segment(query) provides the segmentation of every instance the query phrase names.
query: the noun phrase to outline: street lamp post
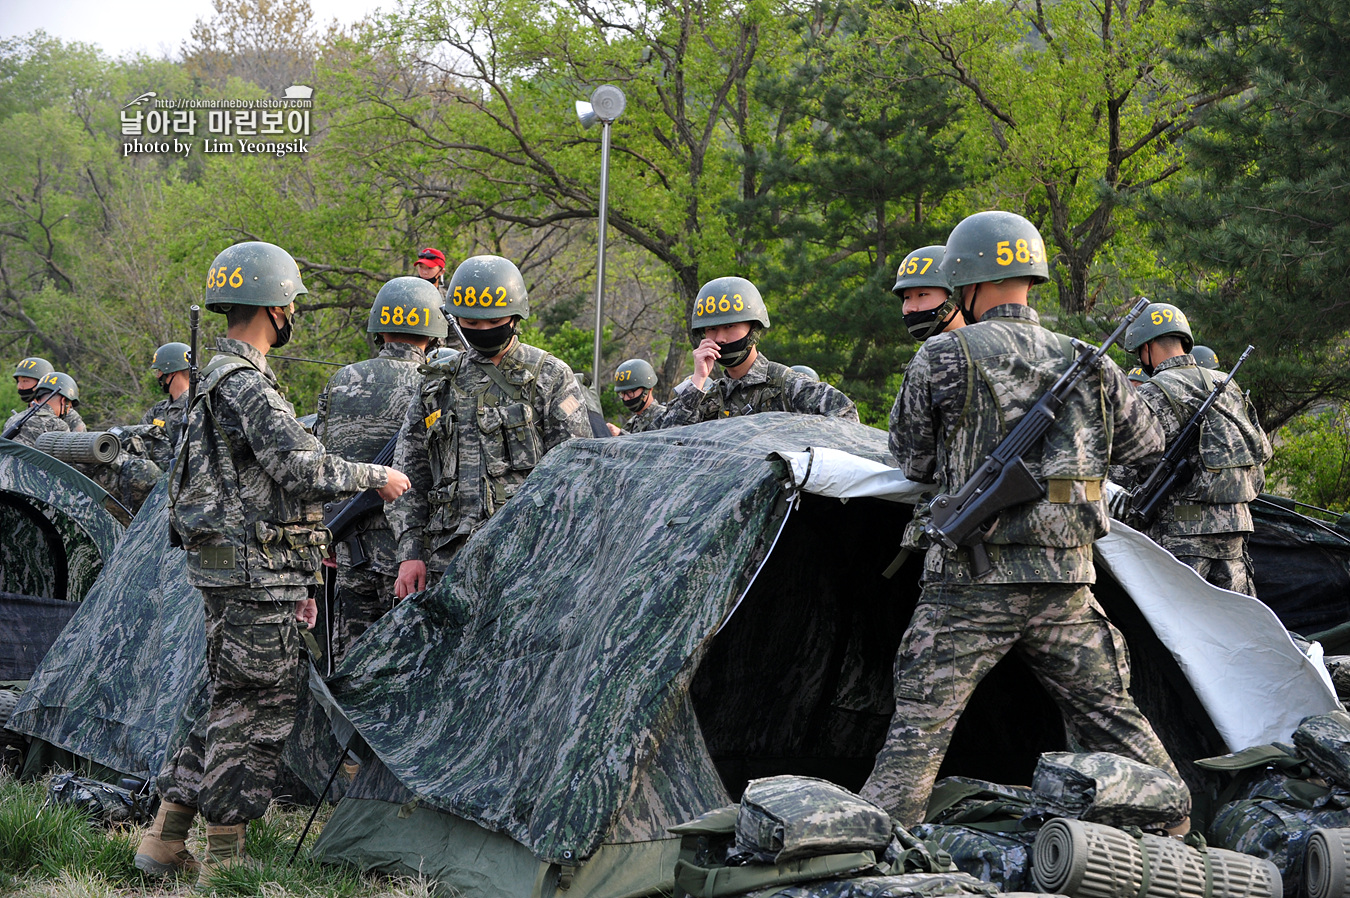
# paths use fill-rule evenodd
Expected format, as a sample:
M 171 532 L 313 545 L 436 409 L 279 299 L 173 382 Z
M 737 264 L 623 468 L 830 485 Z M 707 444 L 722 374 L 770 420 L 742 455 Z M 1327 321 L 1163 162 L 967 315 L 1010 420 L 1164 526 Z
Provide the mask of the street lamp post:
M 593 92 L 589 102 L 576 101 L 576 112 L 583 127 L 590 128 L 598 121 L 602 124 L 602 149 L 598 233 L 598 249 L 596 299 L 596 318 L 594 340 L 592 385 L 598 398 L 600 394 L 601 374 L 601 353 L 603 310 L 603 297 L 605 282 L 605 248 L 607 215 L 608 169 L 610 141 L 610 126 L 623 112 L 626 102 L 623 92 L 618 88 L 611 85 L 602 85 Z

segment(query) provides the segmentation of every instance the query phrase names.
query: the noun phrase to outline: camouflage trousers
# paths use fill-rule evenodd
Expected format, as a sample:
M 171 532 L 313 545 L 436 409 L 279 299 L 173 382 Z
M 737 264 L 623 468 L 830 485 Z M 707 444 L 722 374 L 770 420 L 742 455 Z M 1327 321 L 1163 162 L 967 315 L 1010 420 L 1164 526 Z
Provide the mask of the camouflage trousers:
M 1106 618 L 1086 584 L 1010 584 L 966 586 L 929 583 L 925 589 L 898 651 L 895 666 L 895 709 L 885 743 L 860 794 L 885 808 L 895 820 L 907 826 L 923 821 L 932 788 L 958 720 L 978 684 L 1008 652 L 1017 649 L 1061 709 L 1073 734 L 1088 750 L 1112 752 L 1153 765 L 1180 779 L 1178 772 L 1148 722 L 1129 695 L 1128 657 L 1122 635 Z
M 372 624 L 393 607 L 396 601 L 394 588 L 396 577 L 382 574 L 366 568 L 353 568 L 339 565 L 335 594 L 333 648 L 335 664 L 342 660 L 350 647 Z
M 304 587 L 261 588 L 204 588 L 209 709 L 195 720 L 183 745 L 166 763 L 158 778 L 158 790 L 167 801 L 198 808 L 209 823 L 232 825 L 264 816 L 280 767 L 282 750 L 294 724 L 299 693 L 304 683 L 303 644 L 294 604 L 309 595 Z
M 1208 582 L 1218 587 L 1251 596 L 1256 597 L 1253 566 L 1247 547 L 1248 535 L 1227 533 L 1197 536 L 1164 537 L 1158 541 L 1180 561 L 1195 570 Z

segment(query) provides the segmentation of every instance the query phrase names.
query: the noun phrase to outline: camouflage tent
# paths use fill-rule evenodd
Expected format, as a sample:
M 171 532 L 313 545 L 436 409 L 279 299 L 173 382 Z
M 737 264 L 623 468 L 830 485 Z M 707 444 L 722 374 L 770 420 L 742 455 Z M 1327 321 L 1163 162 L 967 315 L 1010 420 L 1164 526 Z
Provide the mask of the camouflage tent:
M 7 728 L 33 737 L 98 767 L 147 780 L 158 773 L 167 751 L 186 735 L 186 727 L 206 703 L 204 610 L 201 593 L 186 581 L 186 554 L 168 544 L 167 483 L 165 479 L 148 497 L 74 617 L 49 650 L 12 715 Z M 311 702 L 302 703 L 300 734 L 287 745 L 287 761 L 306 787 L 319 789 L 337 751 L 320 710 Z M 39 773 L 35 764 L 48 758 L 45 752 L 31 757 L 24 773 Z
M 763 414 L 613 440 L 576 440 L 550 452 L 511 502 L 463 548 L 437 588 L 399 605 L 360 640 L 331 683 L 335 697 L 372 751 L 316 845 L 319 855 L 372 868 L 436 879 L 444 889 L 479 895 L 638 895 L 669 888 L 677 845 L 665 827 L 734 800 L 751 778 L 784 773 L 815 775 L 857 789 L 868 775 L 891 713 L 893 656 L 918 594 L 919 558 L 910 558 L 892 580 L 882 576 L 897 550 L 918 487 L 888 469 L 885 433 L 832 418 Z M 1287 729 L 1293 705 L 1315 714 L 1336 701 L 1267 608 L 1208 586 L 1139 534 L 1122 532 L 1105 549 L 1097 595 L 1131 643 L 1135 696 L 1177 759 L 1196 759 Z M 1016 656 L 1003 661 L 981 686 L 958 728 L 942 773 L 1027 783 L 1039 752 L 1068 748 L 1059 711 Z M 1220 701 L 1187 678 L 1227 676 L 1250 662 L 1226 651 L 1228 601 L 1236 602 L 1235 627 L 1282 643 L 1267 653 L 1270 665 L 1244 682 L 1276 677 L 1286 706 L 1246 698 L 1245 708 Z M 1170 602 L 1172 592 L 1191 596 L 1216 623 L 1190 620 Z M 1193 622 L 1203 638 L 1187 643 L 1184 633 Z M 1188 778 L 1204 775 L 1183 762 Z
M 0 439 L 0 531 L 6 535 L 0 546 L 0 681 L 27 680 L 47 650 L 79 606 L 122 535 L 123 527 L 109 509 L 123 512 L 101 487 L 65 464 L 22 444 Z

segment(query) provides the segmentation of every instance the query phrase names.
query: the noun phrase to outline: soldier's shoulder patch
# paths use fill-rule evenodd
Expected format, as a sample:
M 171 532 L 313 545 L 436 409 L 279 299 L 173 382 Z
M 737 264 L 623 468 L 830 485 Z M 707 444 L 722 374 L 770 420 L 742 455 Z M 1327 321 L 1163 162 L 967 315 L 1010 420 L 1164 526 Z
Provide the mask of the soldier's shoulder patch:
M 424 418 L 424 425 L 428 430 L 438 421 L 441 416 L 441 409 L 437 409 Z
M 156 426 L 163 427 L 166 425 L 166 421 L 160 418 L 156 418 L 152 420 L 152 424 Z
M 563 399 L 559 406 L 560 411 L 564 417 L 569 417 L 578 410 L 581 403 L 575 396 L 569 395 Z

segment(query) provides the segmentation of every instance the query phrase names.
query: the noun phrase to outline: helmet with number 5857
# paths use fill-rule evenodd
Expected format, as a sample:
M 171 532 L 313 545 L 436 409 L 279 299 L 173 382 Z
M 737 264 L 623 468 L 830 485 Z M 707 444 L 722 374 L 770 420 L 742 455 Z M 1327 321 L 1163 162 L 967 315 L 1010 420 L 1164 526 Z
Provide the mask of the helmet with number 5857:
M 298 266 L 290 254 L 280 247 L 267 242 L 254 241 L 232 245 L 217 255 L 206 277 L 204 304 L 212 312 L 223 312 L 229 307 L 239 305 L 274 307 L 288 306 L 300 295 L 309 293 L 302 282 Z
M 448 324 L 441 310 L 443 297 L 432 283 L 419 277 L 405 276 L 394 278 L 384 284 L 379 291 L 371 309 L 366 332 L 373 334 L 396 333 L 444 339 L 448 333 Z
M 743 277 L 729 276 L 714 279 L 704 284 L 699 290 L 691 315 L 690 329 L 697 332 L 709 327 L 744 322 L 754 322 L 767 329 L 770 325 L 769 315 L 760 293 L 753 283 Z
M 1049 273 L 1047 255 L 1044 242 L 1035 226 L 1025 218 L 1014 213 L 999 211 L 985 211 L 966 217 L 953 229 L 946 242 L 942 269 L 954 289 L 966 285 L 1020 277 L 1030 277 L 1033 285 L 1047 282 Z
M 523 277 L 515 264 L 505 258 L 494 255 L 478 255 L 466 259 L 456 268 L 448 286 L 445 299 L 445 310 L 448 315 L 468 319 L 493 319 L 511 316 L 529 319 L 529 300 Z

